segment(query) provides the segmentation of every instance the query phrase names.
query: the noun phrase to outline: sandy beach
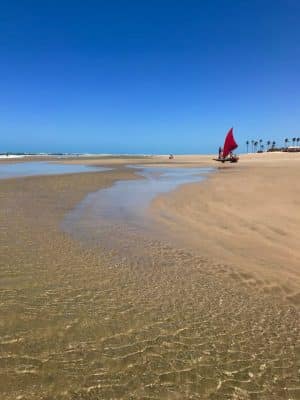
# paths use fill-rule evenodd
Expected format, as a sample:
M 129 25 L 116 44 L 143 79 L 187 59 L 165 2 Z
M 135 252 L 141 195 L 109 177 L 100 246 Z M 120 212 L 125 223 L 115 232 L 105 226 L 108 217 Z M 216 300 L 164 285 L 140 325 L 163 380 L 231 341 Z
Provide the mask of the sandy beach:
M 16 399 L 253 399 L 300 399 L 299 373 L 300 339 L 299 331 L 300 251 L 297 245 L 300 235 L 299 196 L 300 154 L 274 154 L 243 155 L 237 165 L 215 165 L 210 156 L 176 156 L 171 162 L 165 157 L 142 159 L 114 158 L 64 161 L 114 167 L 113 171 L 3 180 L 0 184 L 0 274 L 1 278 L 0 323 L 0 397 L 5 400 Z M 124 166 L 134 163 L 181 166 L 214 166 L 218 169 L 204 182 L 182 186 L 174 192 L 156 197 L 148 211 L 158 227 L 155 237 L 134 236 L 133 240 L 144 250 L 139 258 L 121 256 L 101 246 L 87 246 L 61 230 L 61 223 L 65 215 L 90 193 L 113 184 L 117 180 L 136 179 L 135 173 Z
M 234 265 L 237 272 L 241 268 L 242 274 L 238 277 L 243 279 L 245 283 L 255 285 L 258 290 L 275 291 L 298 306 L 300 305 L 300 250 L 298 244 L 300 233 L 300 222 L 299 207 L 300 189 L 299 178 L 300 154 L 292 154 L 272 153 L 243 156 L 238 165 L 219 167 L 218 171 L 203 184 L 188 185 L 173 193 L 156 199 L 152 205 L 152 216 L 165 225 L 167 235 L 171 235 L 176 242 L 218 262 Z

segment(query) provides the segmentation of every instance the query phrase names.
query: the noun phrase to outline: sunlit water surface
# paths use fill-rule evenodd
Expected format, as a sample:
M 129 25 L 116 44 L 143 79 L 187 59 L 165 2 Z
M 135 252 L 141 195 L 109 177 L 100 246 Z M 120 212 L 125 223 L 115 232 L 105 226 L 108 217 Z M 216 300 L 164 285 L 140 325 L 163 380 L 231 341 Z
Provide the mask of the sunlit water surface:
M 61 164 L 52 162 L 36 161 L 31 162 L 20 162 L 16 163 L 0 164 L 0 179 L 6 179 L 11 178 L 31 176 L 46 175 L 51 175 L 66 174 L 87 172 L 98 171 L 105 171 L 110 170 L 110 168 L 102 167 L 97 167 L 81 165 L 71 164 Z
M 181 185 L 191 183 L 199 182 L 206 178 L 206 174 L 213 172 L 212 168 L 136 167 L 132 166 L 141 179 L 133 180 L 118 181 L 112 186 L 90 194 L 68 214 L 63 221 L 62 228 L 79 240 L 101 245 L 106 248 L 126 252 L 131 251 L 135 252 L 140 245 L 141 234 L 152 234 L 152 240 L 155 230 L 147 210 L 151 202 L 156 196 L 173 191 Z

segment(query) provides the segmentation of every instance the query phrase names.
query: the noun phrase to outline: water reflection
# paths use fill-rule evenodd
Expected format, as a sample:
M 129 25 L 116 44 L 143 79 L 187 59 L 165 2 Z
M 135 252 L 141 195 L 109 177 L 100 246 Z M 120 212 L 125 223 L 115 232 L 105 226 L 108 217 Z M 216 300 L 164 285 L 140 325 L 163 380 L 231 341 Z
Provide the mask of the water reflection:
M 141 230 L 144 231 L 151 226 L 151 221 L 147 215 L 146 211 L 150 203 L 157 195 L 171 191 L 183 184 L 198 182 L 204 179 L 207 174 L 214 170 L 211 168 L 184 168 L 139 167 L 133 166 L 130 168 L 135 168 L 137 173 L 142 179 L 116 182 L 113 186 L 88 195 L 85 199 L 66 216 L 62 228 L 80 240 L 105 244 L 106 247 L 113 248 L 117 247 L 120 243 L 129 242 L 129 236 L 134 233 L 136 237 L 140 237 Z M 130 247 L 130 242 L 125 247 Z

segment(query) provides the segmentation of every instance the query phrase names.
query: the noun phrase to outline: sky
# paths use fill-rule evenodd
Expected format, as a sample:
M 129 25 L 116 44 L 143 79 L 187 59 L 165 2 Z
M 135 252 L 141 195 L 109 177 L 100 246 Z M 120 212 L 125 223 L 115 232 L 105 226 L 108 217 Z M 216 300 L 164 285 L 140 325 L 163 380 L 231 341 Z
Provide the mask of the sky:
M 59 0 L 12 0 L 0 3 L 0 152 L 64 152 L 173 154 L 193 153 L 214 153 L 222 143 L 226 132 L 233 126 L 236 140 L 239 144 L 239 153 L 246 150 L 245 141 L 253 139 L 274 140 L 281 146 L 285 137 L 300 137 L 300 2 L 296 0 L 253 0 L 249 1 L 221 0 L 138 0 Z

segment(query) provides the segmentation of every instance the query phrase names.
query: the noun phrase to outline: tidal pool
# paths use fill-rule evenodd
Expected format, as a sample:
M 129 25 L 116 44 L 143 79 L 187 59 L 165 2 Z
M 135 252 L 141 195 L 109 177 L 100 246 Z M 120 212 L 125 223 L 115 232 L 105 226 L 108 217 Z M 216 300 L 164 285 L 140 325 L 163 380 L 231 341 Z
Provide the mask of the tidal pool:
M 72 210 L 66 216 L 62 225 L 62 229 L 81 241 L 86 241 L 101 244 L 110 249 L 120 246 L 124 248 L 132 247 L 133 243 L 129 243 L 135 236 L 139 241 L 141 232 L 145 233 L 145 231 L 151 227 L 151 219 L 147 213 L 147 210 L 152 200 L 160 194 L 169 192 L 184 184 L 199 182 L 205 179 L 206 175 L 212 172 L 214 168 L 196 168 L 158 167 L 130 166 L 141 179 L 120 181 L 115 182 L 113 186 L 98 191 L 90 194 Z
M 0 164 L 0 179 L 5 179 L 10 178 L 32 176 L 45 175 L 49 175 L 66 174 L 87 172 L 98 171 L 105 171 L 110 170 L 110 168 L 102 167 L 97 167 L 81 165 L 73 164 L 61 164 L 52 162 L 36 161 L 31 162 L 20 162 L 16 163 Z

